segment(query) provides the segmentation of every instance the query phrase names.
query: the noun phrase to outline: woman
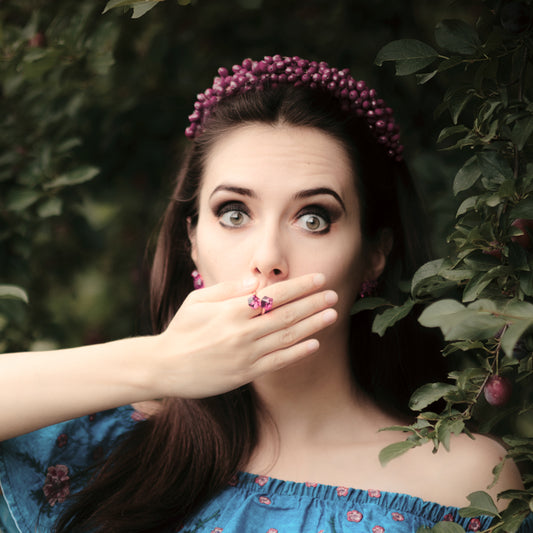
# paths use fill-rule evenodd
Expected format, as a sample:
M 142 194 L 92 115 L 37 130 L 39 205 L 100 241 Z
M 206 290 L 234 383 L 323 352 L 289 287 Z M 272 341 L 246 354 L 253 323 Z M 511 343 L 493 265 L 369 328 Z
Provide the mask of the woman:
M 152 309 L 156 336 L 67 351 L 7 356 L 1 374 L 27 392 L 5 419 L 3 438 L 74 417 L 80 418 L 7 441 L 3 443 L 2 484 L 10 511 L 22 531 L 49 530 L 59 515 L 57 531 L 331 532 L 336 531 L 411 532 L 442 520 L 453 520 L 474 531 L 489 523 L 489 517 L 461 519 L 456 508 L 467 504 L 466 495 L 491 484 L 492 469 L 506 452 L 489 438 L 454 436 L 451 453 L 432 455 L 430 447 L 419 447 L 382 469 L 377 458 L 380 449 L 398 438 L 380 428 L 406 422 L 408 396 L 420 383 L 440 377 L 438 346 L 430 348 L 409 320 L 381 339 L 370 333 L 370 316 L 349 314 L 354 301 L 372 290 L 398 301 L 397 284 L 425 259 L 425 240 L 420 236 L 421 214 L 405 163 L 391 110 L 365 84 L 325 64 L 274 55 L 256 63 L 247 59 L 231 73 L 221 68 L 213 86 L 198 97 L 187 134 L 193 140 L 162 225 L 152 273 Z M 516 467 L 508 462 L 491 494 L 522 486 Z M 124 406 L 88 417 L 93 411 Z

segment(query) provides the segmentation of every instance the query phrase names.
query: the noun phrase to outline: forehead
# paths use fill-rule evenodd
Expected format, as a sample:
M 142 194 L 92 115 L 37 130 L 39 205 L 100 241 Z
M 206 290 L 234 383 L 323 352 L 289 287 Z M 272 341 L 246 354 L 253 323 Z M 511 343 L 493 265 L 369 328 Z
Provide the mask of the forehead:
M 201 195 L 214 189 L 220 184 L 229 181 L 233 184 L 256 188 L 267 187 L 272 184 L 278 190 L 328 186 L 333 187 L 345 196 L 355 195 L 355 177 L 351 162 L 343 145 L 337 140 L 320 130 L 306 127 L 297 127 L 286 125 L 249 124 L 241 126 L 220 137 L 215 143 L 207 157 L 204 172 Z

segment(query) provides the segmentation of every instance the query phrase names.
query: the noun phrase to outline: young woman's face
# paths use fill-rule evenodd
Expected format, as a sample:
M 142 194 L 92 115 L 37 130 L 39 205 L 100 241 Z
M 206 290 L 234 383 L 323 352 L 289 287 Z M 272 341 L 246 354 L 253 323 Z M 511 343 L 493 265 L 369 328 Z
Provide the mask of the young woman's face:
M 328 286 L 339 294 L 338 312 L 346 317 L 363 280 L 377 278 L 376 261 L 365 253 L 361 231 L 359 202 L 352 168 L 346 151 L 338 141 L 317 129 L 278 125 L 251 124 L 237 128 L 217 141 L 208 157 L 199 197 L 199 213 L 197 226 L 190 231 L 193 259 L 207 286 L 223 281 L 241 279 L 253 275 L 259 278 L 261 287 L 308 273 L 321 272 L 325 274 Z

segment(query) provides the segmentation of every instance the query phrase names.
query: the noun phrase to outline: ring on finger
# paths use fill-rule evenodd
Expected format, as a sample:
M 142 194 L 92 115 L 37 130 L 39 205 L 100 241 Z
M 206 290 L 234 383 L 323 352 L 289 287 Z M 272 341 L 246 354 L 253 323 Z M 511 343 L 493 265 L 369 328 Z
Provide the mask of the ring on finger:
M 254 310 L 261 309 L 261 314 L 265 314 L 271 311 L 273 307 L 273 298 L 266 296 L 264 296 L 261 300 L 255 293 L 248 298 L 248 306 Z

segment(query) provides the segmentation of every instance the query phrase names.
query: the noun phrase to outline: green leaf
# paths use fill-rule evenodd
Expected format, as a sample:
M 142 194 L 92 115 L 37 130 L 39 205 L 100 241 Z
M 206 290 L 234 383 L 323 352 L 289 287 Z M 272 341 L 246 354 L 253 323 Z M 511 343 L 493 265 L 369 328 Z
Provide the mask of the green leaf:
M 133 11 L 132 18 L 134 19 L 139 18 L 149 11 L 162 0 L 154 0 L 148 1 L 140 2 L 133 7 Z
M 448 19 L 438 23 L 435 29 L 435 38 L 438 45 L 444 49 L 453 53 L 458 53 L 464 55 L 472 55 L 476 53 L 480 46 L 480 41 L 477 33 L 473 27 L 460 20 L 452 19 Z
M 127 8 L 133 8 L 133 13 L 132 18 L 139 18 L 151 9 L 158 3 L 164 0 L 111 0 L 107 2 L 107 3 L 102 13 L 104 14 L 112 9 L 120 7 Z
M 405 441 L 397 442 L 389 445 L 382 449 L 379 454 L 379 459 L 381 466 L 386 466 L 391 460 L 400 456 L 416 446 L 417 446 L 416 442 L 408 440 Z
M 37 212 L 40 218 L 46 218 L 52 216 L 57 216 L 61 214 L 62 210 L 62 200 L 56 197 L 53 197 L 48 199 L 42 204 L 38 207 Z
M 418 320 L 424 327 L 439 327 L 441 323 L 442 317 L 449 315 L 453 315 L 460 311 L 463 311 L 465 308 L 462 304 L 455 300 L 449 299 L 445 299 L 433 303 L 426 308 L 421 314 Z
M 15 188 L 10 190 L 7 196 L 6 205 L 7 209 L 13 211 L 21 211 L 27 208 L 37 201 L 41 197 L 41 193 L 31 189 Z
M 509 219 L 512 220 L 520 218 L 531 219 L 533 211 L 533 198 L 529 198 L 524 200 L 512 208 L 509 213 Z
M 498 180 L 501 182 L 513 178 L 513 171 L 508 162 L 499 152 L 491 151 L 483 151 L 477 155 L 478 160 L 482 173 L 485 177 Z
M 4 285 L 0 285 L 0 299 L 13 299 L 20 300 L 26 303 L 30 302 L 29 301 L 26 291 L 18 286 L 12 285 L 2 284 Z
M 486 272 L 480 272 L 473 276 L 465 288 L 462 299 L 463 302 L 469 302 L 474 301 L 491 282 L 495 278 L 509 274 L 509 267 L 501 265 L 499 265 Z
M 456 386 L 450 384 L 435 382 L 437 383 L 428 383 L 418 388 L 412 395 L 409 402 L 409 408 L 415 411 L 419 411 L 446 395 L 448 393 L 456 390 Z
M 460 115 L 469 101 L 473 98 L 473 93 L 470 89 L 466 92 L 462 89 L 459 90 L 455 91 L 448 97 L 447 102 L 448 107 L 453 123 L 456 124 Z
M 418 85 L 422 85 L 426 83 L 430 80 L 437 74 L 437 70 L 434 70 L 434 71 L 423 73 L 416 74 L 417 83 Z
M 462 125 L 454 125 L 456 126 L 447 127 L 441 130 L 437 140 L 437 144 L 448 138 L 460 134 L 465 133 L 471 131 L 466 126 Z
M 382 298 L 374 297 L 369 298 L 361 298 L 356 301 L 352 307 L 350 313 L 355 314 L 360 311 L 372 309 L 386 305 L 390 305 L 386 299 Z
M 426 327 L 439 327 L 443 333 L 445 340 L 478 340 L 493 337 L 506 323 L 505 319 L 495 314 L 497 310 L 494 304 L 489 300 L 478 300 L 466 308 L 454 300 L 440 300 L 427 307 L 420 315 L 419 322 Z
M 529 116 L 516 122 L 512 130 L 511 135 L 511 140 L 516 146 L 518 150 L 522 150 L 530 136 L 533 131 L 533 116 Z
M 456 195 L 460 192 L 468 189 L 474 185 L 481 175 L 481 169 L 477 157 L 474 156 L 469 158 L 457 173 L 454 180 L 453 189 L 454 194 Z
M 45 185 L 45 189 L 49 189 L 59 187 L 77 185 L 93 179 L 100 172 L 99 168 L 92 166 L 84 166 L 61 175 Z
M 419 71 L 432 63 L 438 56 L 438 52 L 428 45 L 420 41 L 413 39 L 403 39 L 390 42 L 381 49 L 378 53 L 374 63 L 381 67 L 384 61 L 394 61 L 396 64 L 396 75 L 408 75 Z
M 380 336 L 383 336 L 387 328 L 393 326 L 398 321 L 408 315 L 414 305 L 414 301 L 409 298 L 400 306 L 396 306 L 383 312 L 375 317 L 372 327 L 372 332 L 376 333 Z
M 490 495 L 483 491 L 477 491 L 466 496 L 471 503 L 470 506 L 462 508 L 459 511 L 460 516 L 465 518 L 476 517 L 480 515 L 496 516 L 501 517 L 493 500 Z

